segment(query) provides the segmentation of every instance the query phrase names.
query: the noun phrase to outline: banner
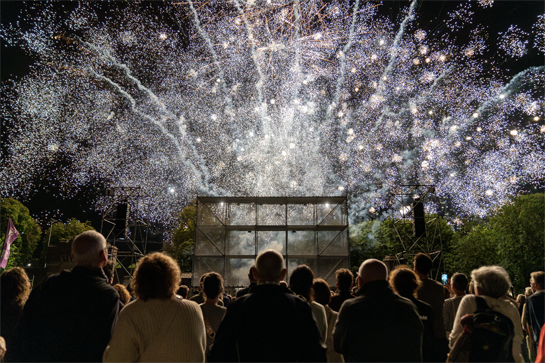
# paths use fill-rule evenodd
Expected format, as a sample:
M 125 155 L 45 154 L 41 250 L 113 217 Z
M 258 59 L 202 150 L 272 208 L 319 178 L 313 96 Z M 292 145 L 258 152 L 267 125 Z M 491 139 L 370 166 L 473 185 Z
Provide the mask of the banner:
M 0 257 L 0 268 L 6 268 L 10 253 L 10 246 L 17 238 L 19 234 L 12 222 L 11 217 L 8 222 L 8 226 L 5 238 L 5 240 L 2 253 Z

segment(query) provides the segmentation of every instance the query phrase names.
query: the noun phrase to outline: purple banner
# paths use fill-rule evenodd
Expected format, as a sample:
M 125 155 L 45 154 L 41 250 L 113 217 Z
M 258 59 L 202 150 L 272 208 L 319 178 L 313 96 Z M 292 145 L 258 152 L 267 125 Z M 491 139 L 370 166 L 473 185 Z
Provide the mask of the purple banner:
M 10 246 L 17 238 L 19 234 L 12 222 L 11 217 L 8 222 L 8 226 L 5 238 L 5 240 L 2 253 L 0 257 L 0 268 L 6 268 L 10 253 Z

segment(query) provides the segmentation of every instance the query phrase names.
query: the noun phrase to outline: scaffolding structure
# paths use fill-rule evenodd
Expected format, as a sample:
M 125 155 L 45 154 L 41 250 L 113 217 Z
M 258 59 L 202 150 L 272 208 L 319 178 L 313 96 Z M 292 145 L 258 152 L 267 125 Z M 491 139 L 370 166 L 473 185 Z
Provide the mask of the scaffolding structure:
M 105 190 L 105 207 L 102 212 L 101 231 L 109 245 L 108 247 L 109 259 L 113 261 L 116 266 L 121 266 L 125 273 L 123 275 L 132 277 L 135 267 L 137 261 L 146 254 L 149 223 L 132 212 L 130 206 L 136 204 L 141 205 L 149 200 L 149 196 L 144 190 L 139 187 L 112 187 Z M 117 282 L 121 282 L 118 275 L 117 268 L 114 268 L 115 274 L 114 278 Z
M 340 268 L 349 268 L 348 226 L 347 201 L 346 197 L 198 197 L 195 236 L 192 286 L 198 286 L 201 274 L 212 271 L 220 273 L 224 278 L 226 286 L 235 288 L 249 285 L 247 275 L 258 254 L 267 249 L 274 249 L 284 256 L 288 277 L 294 268 L 301 264 L 307 264 L 314 272 L 316 277 L 323 278 L 331 285 L 335 285 L 335 271 Z
M 391 205 L 401 209 L 398 210 L 402 218 L 395 218 L 393 224 L 396 235 L 402 247 L 402 251 L 396 251 L 395 257 L 399 265 L 411 260 L 417 253 L 424 252 L 430 256 L 435 266 L 438 266 L 434 279 L 437 280 L 442 266 L 443 272 L 445 269 L 443 251 L 443 244 L 441 230 L 438 216 L 431 218 L 425 218 L 424 209 L 424 204 L 431 201 L 434 197 L 435 191 L 435 185 L 425 185 L 416 184 L 412 185 L 402 185 L 391 194 Z M 411 221 L 415 226 L 414 231 L 416 231 L 416 224 L 419 218 L 425 227 L 424 233 L 409 234 L 405 228 L 400 227 L 408 221 Z M 422 211 L 422 215 L 418 216 L 418 208 Z

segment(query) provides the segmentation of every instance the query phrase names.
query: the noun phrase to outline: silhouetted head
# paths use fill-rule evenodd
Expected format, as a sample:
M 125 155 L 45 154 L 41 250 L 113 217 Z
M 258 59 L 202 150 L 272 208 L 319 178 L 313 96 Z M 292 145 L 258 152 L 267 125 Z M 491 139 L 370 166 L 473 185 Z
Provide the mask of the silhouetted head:
M 107 248 L 106 241 L 103 235 L 93 230 L 89 230 L 77 235 L 74 239 L 71 248 L 71 254 L 74 261 L 78 266 L 86 266 L 99 267 L 101 268 L 105 266 L 107 262 Z
M 361 265 L 358 272 L 358 287 L 360 288 L 369 282 L 382 280 L 386 281 L 388 276 L 388 271 L 386 265 L 381 261 L 374 259 L 366 259 Z
M 259 283 L 266 282 L 280 282 L 285 277 L 286 271 L 283 257 L 279 252 L 272 250 L 266 250 L 257 256 L 254 271 L 254 273 Z

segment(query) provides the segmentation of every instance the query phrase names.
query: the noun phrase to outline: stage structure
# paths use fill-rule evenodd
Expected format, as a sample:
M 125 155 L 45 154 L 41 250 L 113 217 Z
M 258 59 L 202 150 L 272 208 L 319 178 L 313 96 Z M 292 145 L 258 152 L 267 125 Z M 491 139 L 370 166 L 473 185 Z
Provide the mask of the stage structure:
M 112 187 L 105 190 L 105 207 L 102 212 L 101 231 L 109 244 L 109 258 L 119 265 L 123 268 L 123 276 L 132 276 L 137 261 L 146 254 L 149 223 L 143 219 L 138 217 L 135 212 L 131 212 L 131 205 L 143 205 L 149 200 L 149 196 L 139 187 Z M 118 275 L 117 268 L 115 270 L 114 281 L 123 283 Z
M 425 214 L 424 203 L 430 202 L 434 199 L 435 185 L 416 185 L 402 185 L 395 191 L 391 195 L 391 201 L 392 207 L 399 208 L 400 218 L 394 219 L 394 226 L 395 232 L 402 247 L 402 250 L 397 252 L 395 256 L 398 264 L 412 263 L 413 258 L 418 252 L 423 252 L 429 255 L 434 263 L 435 277 L 431 276 L 437 281 L 440 272 L 445 270 L 444 261 L 442 236 L 438 216 L 426 219 Z M 408 221 L 412 221 L 413 227 L 412 234 L 408 233 L 405 228 L 399 228 Z
M 287 271 L 286 281 L 295 267 L 301 264 L 306 264 L 314 271 L 316 278 L 323 278 L 331 285 L 335 286 L 335 271 L 340 268 L 349 268 L 347 197 L 197 197 L 197 209 L 194 258 L 193 263 L 193 286 L 199 286 L 200 275 L 212 271 L 220 273 L 225 278 L 225 286 L 234 287 L 241 287 L 249 284 L 247 275 L 258 254 L 266 249 L 273 249 L 284 255 Z

